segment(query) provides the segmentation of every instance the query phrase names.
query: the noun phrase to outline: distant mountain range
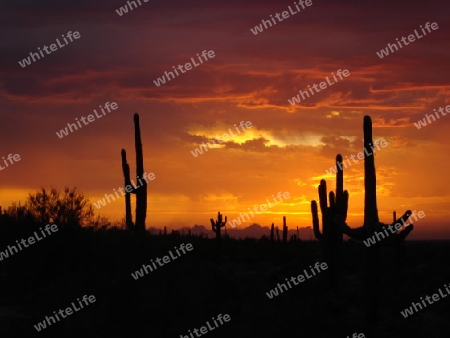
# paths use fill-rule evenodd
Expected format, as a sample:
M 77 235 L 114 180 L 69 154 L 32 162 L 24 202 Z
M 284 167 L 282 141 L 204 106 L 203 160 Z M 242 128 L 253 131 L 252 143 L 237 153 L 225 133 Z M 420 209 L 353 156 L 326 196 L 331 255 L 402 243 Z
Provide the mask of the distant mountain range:
M 270 227 L 264 226 L 257 224 L 252 224 L 245 228 L 241 229 L 231 228 L 227 226 L 227 234 L 232 238 L 244 238 L 249 237 L 258 239 L 265 235 L 265 236 L 270 237 Z M 190 228 L 188 227 L 183 227 L 179 229 L 176 229 L 176 231 L 182 234 L 187 234 L 190 229 L 192 235 L 198 235 L 202 234 L 206 235 L 210 238 L 215 237 L 215 233 L 211 230 L 211 226 L 207 227 L 197 224 Z M 309 240 L 314 239 L 314 235 L 311 227 L 304 227 L 299 229 L 300 237 L 301 240 Z M 163 232 L 163 229 L 151 227 L 148 230 L 153 234 L 159 234 L 160 231 Z M 297 234 L 297 228 L 293 229 L 289 229 L 288 232 L 288 241 L 292 235 Z M 282 238 L 282 227 L 279 227 L 280 241 Z M 170 234 L 173 230 L 167 227 L 167 234 Z M 221 233 L 224 234 L 224 228 L 222 228 Z M 276 232 L 275 237 L 276 239 Z

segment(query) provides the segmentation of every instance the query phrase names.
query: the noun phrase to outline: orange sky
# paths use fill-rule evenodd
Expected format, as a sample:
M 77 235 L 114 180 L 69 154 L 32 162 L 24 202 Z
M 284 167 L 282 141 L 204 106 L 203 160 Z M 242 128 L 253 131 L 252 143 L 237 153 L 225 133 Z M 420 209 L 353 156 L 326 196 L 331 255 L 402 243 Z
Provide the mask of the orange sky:
M 389 144 L 375 156 L 378 185 L 378 205 L 381 221 L 389 222 L 394 208 L 400 215 L 407 209 L 425 211 L 426 217 L 418 222 L 410 238 L 450 238 L 450 230 L 446 223 L 450 198 L 445 179 L 448 171 L 445 158 L 450 142 L 448 135 L 450 117 L 444 117 L 418 130 L 413 123 L 436 109 L 450 104 L 449 59 L 449 4 L 443 0 L 433 3 L 368 3 L 313 1 L 313 5 L 256 35 L 249 31 L 264 19 L 286 10 L 293 2 L 230 1 L 217 3 L 198 1 L 188 4 L 149 2 L 120 17 L 115 11 L 126 1 L 84 1 L 71 5 L 47 1 L 25 8 L 2 6 L 3 18 L 0 29 L 5 37 L 2 48 L 0 99 L 0 158 L 11 153 L 20 155 L 20 161 L 0 171 L 0 205 L 6 207 L 42 187 L 76 186 L 94 202 L 123 185 L 120 150 L 126 148 L 133 178 L 135 171 L 133 113 L 140 113 L 145 172 L 154 172 L 156 179 L 149 183 L 147 226 L 176 228 L 196 224 L 207 225 L 219 210 L 231 219 L 280 192 L 289 192 L 290 198 L 245 223 L 280 224 L 285 214 L 290 225 L 310 226 L 310 201 L 317 198 L 319 180 L 326 177 L 329 188 L 334 186 L 334 177 L 326 174 L 338 153 L 348 156 L 362 151 L 362 122 L 364 114 L 372 116 L 374 140 L 385 139 Z M 363 220 L 363 162 L 359 161 L 345 170 L 344 183 L 350 194 L 348 224 L 359 227 Z M 81 38 L 23 68 L 17 62 L 69 31 L 79 31 Z M 398 38 L 409 35 L 427 22 L 437 22 L 440 28 L 380 60 L 376 53 Z M 191 152 L 203 142 L 241 123 L 250 120 L 253 128 L 195 158 Z M 107 101 L 117 103 L 119 108 L 61 139 L 55 134 L 77 118 L 85 117 Z M 311 85 L 321 82 L 339 69 L 348 69 L 351 75 L 294 106 L 286 101 Z M 179 64 L 184 64 L 204 50 L 214 50 L 215 57 L 158 87 L 152 82 Z M 124 198 L 101 208 L 100 213 L 114 220 L 124 217 Z

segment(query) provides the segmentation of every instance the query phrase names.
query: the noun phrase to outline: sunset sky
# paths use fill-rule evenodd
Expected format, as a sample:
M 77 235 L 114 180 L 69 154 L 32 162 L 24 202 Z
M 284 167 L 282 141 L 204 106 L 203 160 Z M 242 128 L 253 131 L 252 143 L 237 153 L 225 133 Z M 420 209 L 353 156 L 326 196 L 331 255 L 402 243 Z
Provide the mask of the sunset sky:
M 120 150 L 126 148 L 132 176 L 136 176 L 133 117 L 136 111 L 140 115 L 145 171 L 154 173 L 156 178 L 148 184 L 147 226 L 176 228 L 201 224 L 209 227 L 209 219 L 221 211 L 230 220 L 284 191 L 292 196 L 243 224 L 280 225 L 285 214 L 291 227 L 311 225 L 310 200 L 318 199 L 317 186 L 323 177 L 334 190 L 335 177 L 326 173 L 334 164 L 336 154 L 350 157 L 363 150 L 363 115 L 372 116 L 374 141 L 385 139 L 388 145 L 375 154 L 380 221 L 391 222 L 393 209 L 400 215 L 407 209 L 425 211 L 426 217 L 417 222 L 409 238 L 450 238 L 448 172 L 448 160 L 450 117 L 444 116 L 418 130 L 413 124 L 435 110 L 450 104 L 450 22 L 448 1 L 406 2 L 312 0 L 312 5 L 255 35 L 249 30 L 294 5 L 294 1 L 149 1 L 121 16 L 116 12 L 126 1 L 109 0 L 64 2 L 46 1 L 20 1 L 0 6 L 0 28 L 2 37 L 0 71 L 0 158 L 12 153 L 20 155 L 21 160 L 0 171 L 0 205 L 4 208 L 41 188 L 75 186 L 94 202 L 123 185 Z M 344 187 L 350 194 L 348 224 L 353 227 L 362 226 L 364 208 L 363 160 L 344 170 Z M 339 69 L 350 71 L 350 76 L 293 106 L 287 102 L 301 90 L 324 81 Z M 117 102 L 118 108 L 62 138 L 55 134 L 77 118 L 86 117 L 106 102 Z M 247 131 L 196 157 L 190 152 L 211 138 L 222 135 L 242 121 L 253 124 Z M 382 59 L 376 53 L 427 24 L 436 22 L 439 28 Z M 173 66 L 184 65 L 204 51 L 214 51 L 215 56 L 158 87 L 154 82 Z M 80 37 L 25 67 L 18 62 L 69 32 L 79 32 Z M 124 217 L 124 197 L 96 211 L 114 221 Z

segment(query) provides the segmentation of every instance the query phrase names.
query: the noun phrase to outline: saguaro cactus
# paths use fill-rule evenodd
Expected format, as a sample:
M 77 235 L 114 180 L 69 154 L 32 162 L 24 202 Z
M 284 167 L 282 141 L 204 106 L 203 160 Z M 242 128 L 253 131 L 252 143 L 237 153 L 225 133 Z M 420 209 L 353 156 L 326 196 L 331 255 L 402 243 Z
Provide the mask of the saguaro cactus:
M 218 239 L 218 241 L 221 237 L 221 231 L 220 229 L 226 225 L 227 220 L 227 216 L 225 216 L 225 219 L 222 223 L 222 215 L 219 211 L 217 221 L 213 221 L 215 220 L 212 218 L 210 219 L 212 227 L 212 229 L 216 234 L 216 239 Z
M 353 239 L 363 240 L 373 236 L 377 232 L 382 232 L 390 225 L 379 222 L 377 206 L 375 160 L 374 162 L 372 131 L 372 124 L 370 116 L 365 116 L 363 125 L 364 135 L 364 185 L 365 191 L 364 214 L 364 224 L 361 228 L 351 229 L 345 222 L 345 220 L 340 220 L 342 231 Z M 373 331 L 378 322 L 379 297 L 380 267 L 380 248 L 381 244 L 390 243 L 394 244 L 403 239 L 413 230 L 412 224 L 402 231 L 391 234 L 386 238 L 386 242 L 376 242 L 365 249 L 365 268 L 366 318 L 369 325 L 370 331 Z M 397 223 L 402 224 L 409 218 L 412 212 L 408 209 L 401 218 L 395 221 L 396 215 L 394 211 L 394 221 L 393 225 Z
M 136 227 L 141 230 L 145 230 L 145 224 L 147 209 L 147 184 L 146 180 L 141 180 L 142 184 L 136 191 Z M 142 178 L 144 174 L 143 159 L 143 154 L 141 138 L 139 120 L 139 116 L 136 112 L 134 116 L 135 134 L 135 139 L 136 161 L 136 169 L 137 179 Z
M 322 242 L 324 259 L 329 266 L 329 271 L 332 284 L 336 285 L 339 280 L 339 270 L 342 253 L 342 243 L 343 233 L 356 240 L 365 240 L 373 235 L 376 231 L 381 232 L 391 225 L 379 222 L 376 195 L 376 175 L 373 151 L 372 124 L 369 116 L 364 116 L 364 175 L 365 195 L 364 226 L 352 230 L 346 223 L 348 207 L 348 192 L 343 190 L 343 169 L 342 156 L 338 154 L 336 158 L 336 196 L 333 192 L 329 192 L 329 207 L 327 203 L 327 195 L 326 180 L 321 180 L 318 190 L 322 215 L 322 231 L 320 233 L 318 211 L 316 200 L 311 202 L 311 208 L 314 234 L 316 238 Z M 368 294 L 371 311 L 369 317 L 376 318 L 378 314 L 374 312 L 378 298 L 375 291 L 379 276 L 380 245 L 377 243 L 368 247 L 366 251 L 366 280 L 368 287 Z M 412 224 L 402 231 L 390 235 L 382 244 L 387 245 L 396 244 L 407 236 L 413 228 Z M 394 212 L 394 223 L 404 223 L 412 213 L 408 210 L 401 218 L 396 220 L 396 215 Z
M 287 242 L 288 232 L 288 228 L 286 224 L 286 218 L 287 217 L 283 216 L 283 242 L 286 246 Z
M 132 219 L 131 210 L 131 198 L 130 193 L 125 190 L 125 206 L 126 218 L 125 216 L 127 230 L 128 229 L 132 229 L 134 226 Z M 125 187 L 131 185 L 130 173 L 130 169 L 126 158 L 126 152 L 123 148 L 121 152 L 122 162 L 122 166 L 124 178 L 124 185 Z
M 274 223 L 273 222 L 271 226 L 270 241 L 273 242 L 274 242 L 274 229 L 275 231 L 274 227 Z
M 372 123 L 369 116 L 365 116 L 363 125 L 364 133 L 364 148 L 367 150 L 364 155 L 364 183 L 365 191 L 364 214 L 364 223 L 363 227 L 367 235 L 371 235 L 375 233 L 376 229 L 376 224 L 379 223 L 376 194 L 376 176 L 374 154 L 366 155 L 373 145 L 372 132 Z M 380 250 L 380 245 L 374 245 L 367 248 L 366 252 L 365 277 L 367 304 L 367 318 L 371 326 L 375 326 L 378 320 L 379 290 Z
M 318 189 L 320 205 L 322 217 L 322 231 L 320 233 L 317 203 L 314 199 L 311 203 L 311 209 L 314 233 L 316 238 L 321 241 L 322 247 L 323 257 L 328 266 L 328 272 L 331 285 L 336 286 L 339 282 L 340 269 L 342 254 L 342 247 L 343 237 L 342 230 L 336 220 L 345 222 L 347 216 L 348 206 L 348 192 L 343 190 L 343 174 L 342 157 L 339 153 L 336 157 L 336 194 L 331 190 L 329 194 L 329 207 L 327 201 L 327 189 L 325 180 L 321 180 Z
M 133 189 L 131 193 L 136 195 L 136 217 L 135 224 L 132 222 L 130 193 L 126 192 L 125 196 L 126 214 L 126 224 L 129 229 L 134 228 L 141 230 L 145 230 L 145 223 L 147 208 L 147 183 L 145 179 L 140 180 L 144 177 L 143 154 L 139 121 L 139 115 L 135 112 L 134 117 L 136 164 L 136 173 L 137 179 L 140 183 L 139 187 Z M 131 185 L 130 172 L 129 166 L 127 162 L 125 149 L 122 149 L 121 153 L 122 159 L 122 166 L 125 186 Z

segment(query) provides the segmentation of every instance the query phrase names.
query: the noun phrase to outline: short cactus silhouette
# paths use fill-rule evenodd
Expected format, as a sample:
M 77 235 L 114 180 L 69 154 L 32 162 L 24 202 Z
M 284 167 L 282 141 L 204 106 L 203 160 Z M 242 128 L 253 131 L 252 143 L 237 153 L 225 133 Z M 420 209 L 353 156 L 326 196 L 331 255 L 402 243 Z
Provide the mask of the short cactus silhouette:
M 273 222 L 271 226 L 270 241 L 273 242 L 274 242 L 274 235 L 275 227 L 274 229 L 274 224 Z
M 223 222 L 222 219 L 222 214 L 219 212 L 218 211 L 217 221 L 213 221 L 215 220 L 212 218 L 210 219 L 212 227 L 212 229 L 216 234 L 216 239 L 220 239 L 221 237 L 221 228 L 225 226 L 227 221 L 227 216 L 225 216 L 225 220 Z
M 283 216 L 283 244 L 285 244 L 286 246 L 287 242 L 288 232 L 288 228 L 286 224 L 286 218 L 287 217 Z

